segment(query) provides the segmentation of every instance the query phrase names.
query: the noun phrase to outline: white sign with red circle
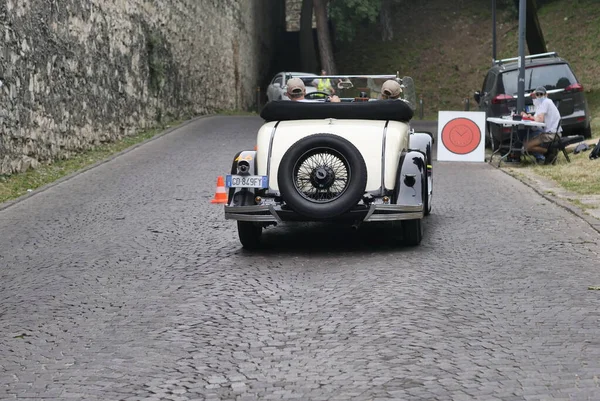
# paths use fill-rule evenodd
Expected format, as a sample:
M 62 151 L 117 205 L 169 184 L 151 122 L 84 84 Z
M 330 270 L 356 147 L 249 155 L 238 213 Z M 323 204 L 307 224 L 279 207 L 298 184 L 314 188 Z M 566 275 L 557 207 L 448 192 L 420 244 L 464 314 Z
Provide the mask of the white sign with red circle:
M 485 112 L 449 111 L 440 111 L 438 115 L 438 145 L 437 160 L 444 161 L 484 162 L 485 154 Z

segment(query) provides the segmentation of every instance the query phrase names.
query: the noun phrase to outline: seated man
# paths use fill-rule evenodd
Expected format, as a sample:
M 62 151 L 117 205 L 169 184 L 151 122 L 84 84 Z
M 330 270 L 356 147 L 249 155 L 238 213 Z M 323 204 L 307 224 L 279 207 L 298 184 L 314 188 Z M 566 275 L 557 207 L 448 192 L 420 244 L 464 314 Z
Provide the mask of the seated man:
M 287 89 L 286 94 L 289 99 L 293 101 L 298 101 L 303 100 L 306 93 L 306 88 L 304 82 L 299 78 L 291 78 L 286 82 Z
M 395 80 L 390 79 L 384 82 L 381 88 L 381 95 L 382 99 L 399 99 L 402 94 L 402 88 L 400 84 Z
M 381 88 L 381 100 L 389 100 L 387 99 L 395 100 L 400 100 L 406 103 L 410 103 L 408 100 L 402 97 L 403 93 L 403 86 L 397 81 L 392 79 L 384 82 Z
M 311 100 L 305 100 L 306 88 L 304 82 L 299 78 L 292 78 L 287 81 L 287 89 L 286 94 L 288 98 L 292 101 L 303 101 L 310 102 Z M 331 102 L 340 102 L 341 100 L 338 96 L 334 95 L 328 97 L 326 101 Z
M 534 115 L 522 112 L 521 115 L 527 118 L 533 118 L 534 121 L 544 123 L 545 127 L 534 127 L 529 130 L 525 130 L 519 133 L 521 140 L 524 141 L 524 147 L 526 151 L 532 153 L 538 162 L 545 161 L 545 155 L 548 151 L 548 146 L 554 139 L 555 135 L 560 135 L 562 128 L 558 126 L 561 118 L 559 111 L 553 101 L 545 96 L 547 95 L 545 87 L 541 86 L 536 89 L 531 95 L 536 110 Z M 557 127 L 559 131 L 556 133 Z

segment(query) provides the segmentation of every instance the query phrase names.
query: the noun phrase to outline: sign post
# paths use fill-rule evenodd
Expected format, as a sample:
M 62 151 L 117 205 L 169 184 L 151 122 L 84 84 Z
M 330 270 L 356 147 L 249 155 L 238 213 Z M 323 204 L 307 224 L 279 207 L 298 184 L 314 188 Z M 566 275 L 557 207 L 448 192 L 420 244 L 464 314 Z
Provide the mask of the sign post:
M 496 37 L 496 0 L 492 0 L 492 53 L 492 66 L 495 61 L 497 56 Z
M 525 79 L 525 41 L 526 19 L 526 0 L 520 0 L 519 7 L 519 35 L 518 42 L 519 58 L 518 63 L 519 71 L 518 75 L 517 100 L 517 113 L 519 114 L 524 111 L 525 106 L 524 101 Z

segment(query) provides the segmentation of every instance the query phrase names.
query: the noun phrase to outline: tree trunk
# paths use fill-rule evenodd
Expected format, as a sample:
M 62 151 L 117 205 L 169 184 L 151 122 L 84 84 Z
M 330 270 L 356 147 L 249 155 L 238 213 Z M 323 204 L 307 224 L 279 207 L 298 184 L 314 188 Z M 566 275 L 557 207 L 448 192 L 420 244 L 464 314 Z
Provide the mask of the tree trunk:
M 382 41 L 389 41 L 393 39 L 393 25 L 391 13 L 391 0 L 382 0 L 380 11 L 380 22 L 382 38 Z
M 526 40 L 528 49 L 530 54 L 546 53 L 548 51 L 541 26 L 539 22 L 537 10 L 537 5 L 535 0 L 526 0 Z M 519 8 L 519 0 L 515 0 L 515 5 Z
M 328 0 L 313 0 L 317 26 L 317 33 L 319 50 L 321 61 L 321 68 L 325 70 L 330 75 L 335 75 L 337 72 L 333 55 L 332 44 L 329 30 L 327 14 L 327 4 Z
M 302 71 L 307 72 L 317 73 L 317 56 L 314 41 L 312 25 L 313 15 L 313 0 L 303 0 L 302 4 L 300 25 L 299 40 L 300 52 L 302 63 Z

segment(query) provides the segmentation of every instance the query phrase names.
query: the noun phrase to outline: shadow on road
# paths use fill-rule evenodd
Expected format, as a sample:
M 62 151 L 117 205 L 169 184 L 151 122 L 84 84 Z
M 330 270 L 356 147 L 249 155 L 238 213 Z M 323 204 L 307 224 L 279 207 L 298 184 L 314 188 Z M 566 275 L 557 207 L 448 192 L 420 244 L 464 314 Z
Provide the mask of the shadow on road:
M 305 254 L 309 253 L 314 255 L 333 253 L 366 253 L 383 250 L 400 252 L 413 250 L 418 248 L 404 245 L 401 232 L 401 224 L 397 222 L 389 223 L 369 223 L 361 225 L 357 230 L 348 225 L 331 223 L 287 223 L 283 226 L 277 227 L 269 227 L 263 231 L 262 248 L 251 252 L 258 254 L 286 253 Z M 249 252 L 241 249 L 240 252 Z M 425 220 L 424 227 L 428 224 Z

